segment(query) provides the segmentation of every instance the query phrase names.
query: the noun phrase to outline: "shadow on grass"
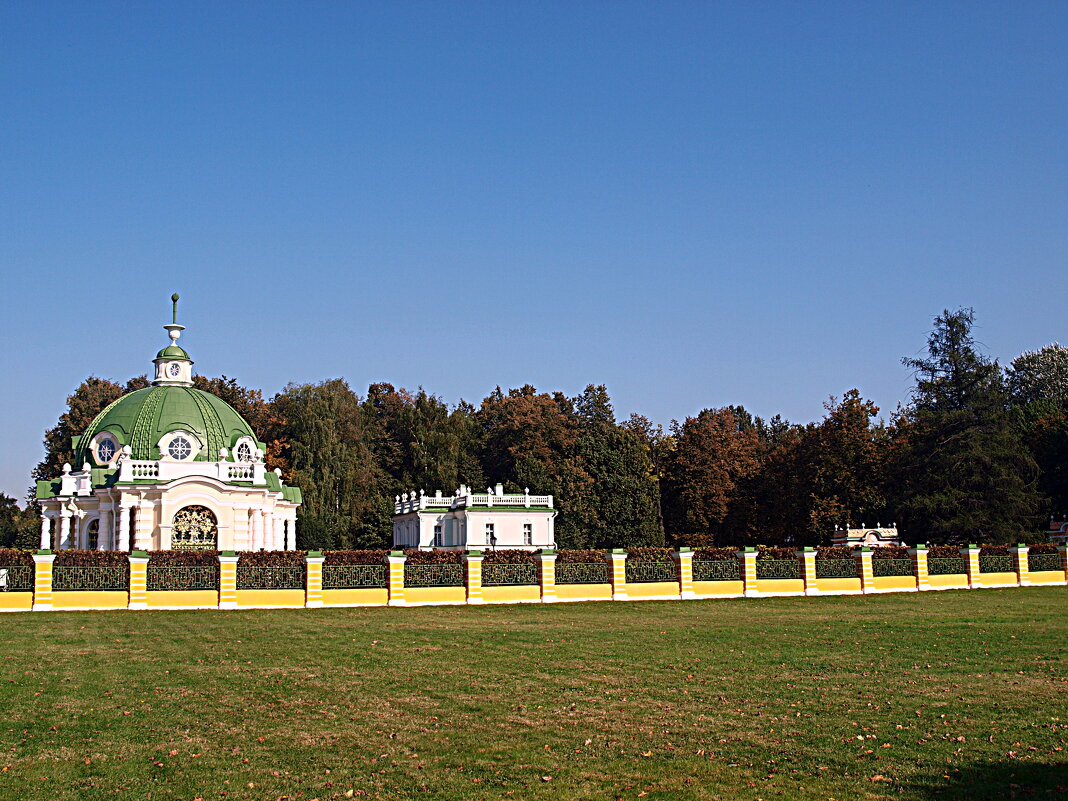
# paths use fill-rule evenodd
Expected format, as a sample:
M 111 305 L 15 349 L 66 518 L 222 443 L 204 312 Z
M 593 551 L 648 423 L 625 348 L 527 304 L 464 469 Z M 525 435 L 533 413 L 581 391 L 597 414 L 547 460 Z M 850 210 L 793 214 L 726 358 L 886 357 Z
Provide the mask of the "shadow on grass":
M 1037 764 L 1008 760 L 1003 762 L 989 762 L 977 763 L 946 774 L 933 775 L 922 781 L 915 783 L 909 788 L 911 796 L 926 799 L 983 799 L 1068 798 L 1068 760 L 1052 764 Z

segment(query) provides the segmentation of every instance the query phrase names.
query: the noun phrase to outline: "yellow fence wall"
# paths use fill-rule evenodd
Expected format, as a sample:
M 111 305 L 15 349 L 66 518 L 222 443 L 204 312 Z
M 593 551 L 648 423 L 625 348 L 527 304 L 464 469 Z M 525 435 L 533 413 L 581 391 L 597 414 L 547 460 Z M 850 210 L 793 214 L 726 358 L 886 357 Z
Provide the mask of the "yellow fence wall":
M 501 603 L 531 601 L 540 601 L 541 595 L 541 589 L 539 585 L 516 585 L 512 586 L 482 586 L 482 594 L 485 601 L 491 603 Z
M 6 592 L 0 594 L 0 611 L 27 611 L 32 608 L 33 598 L 33 593 L 29 592 Z
M 406 587 L 404 591 L 404 599 L 407 604 L 437 604 L 466 603 L 466 587 L 428 587 L 412 588 Z
M 564 585 L 556 584 L 556 594 L 558 599 L 569 600 L 610 600 L 612 596 L 612 586 L 608 584 L 582 584 Z
M 759 593 L 794 593 L 803 594 L 805 589 L 804 582 L 802 579 L 757 579 L 757 589 Z
M 862 583 L 860 578 L 820 578 L 816 580 L 817 589 L 821 592 L 860 592 L 862 589 Z
M 915 589 L 917 586 L 916 580 L 914 576 L 877 576 L 873 578 L 874 588 L 878 590 L 904 590 Z
M 1018 582 L 1016 572 L 1004 573 L 980 573 L 980 583 L 984 586 L 1016 586 Z
M 384 588 L 354 588 L 352 589 L 334 589 L 322 591 L 323 601 L 324 606 L 386 605 L 388 601 L 388 590 Z
M 693 581 L 693 587 L 696 595 L 702 597 L 712 597 L 728 595 L 735 595 L 742 596 L 744 589 L 743 581 L 737 580 L 735 581 Z
M 217 591 L 209 590 L 190 590 L 186 591 L 147 591 L 147 604 L 149 608 L 190 608 L 217 607 L 219 595 Z
M 240 589 L 236 591 L 238 607 L 305 607 L 305 591 L 301 589 L 282 589 L 262 590 Z
M 960 588 L 968 586 L 968 579 L 966 574 L 946 574 L 940 575 L 929 576 L 929 584 L 933 587 L 949 587 Z
M 670 596 L 678 597 L 680 595 L 679 584 L 676 582 L 646 582 L 641 583 L 627 583 L 626 588 L 628 598 L 640 598 Z
M 1029 573 L 1029 579 L 1032 584 L 1065 584 L 1065 574 L 1061 571 L 1037 571 Z
M 128 607 L 128 593 L 124 591 L 54 591 L 53 596 L 53 608 L 58 609 L 123 609 Z

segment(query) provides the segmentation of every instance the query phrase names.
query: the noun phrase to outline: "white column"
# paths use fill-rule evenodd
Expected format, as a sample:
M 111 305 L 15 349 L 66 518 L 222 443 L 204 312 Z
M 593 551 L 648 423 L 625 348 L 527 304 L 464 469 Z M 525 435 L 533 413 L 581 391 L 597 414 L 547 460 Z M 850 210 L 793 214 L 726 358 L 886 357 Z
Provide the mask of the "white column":
M 265 510 L 263 513 L 264 525 L 264 543 L 263 547 L 267 550 L 276 550 L 274 539 L 274 519 L 273 514 L 269 511 Z
M 130 506 L 122 505 L 120 509 L 116 550 L 121 551 L 130 551 Z
M 256 551 L 263 548 L 264 522 L 263 510 L 253 510 L 253 514 L 252 521 L 253 525 L 251 550 Z
M 272 517 L 272 528 L 274 536 L 274 550 L 280 551 L 285 550 L 285 530 L 284 521 L 280 514 L 275 513 Z
M 288 522 L 288 544 L 289 550 L 297 550 L 297 521 L 295 512 L 291 512 Z
M 71 514 L 68 510 L 63 509 L 60 514 L 59 545 L 59 549 L 71 549 L 70 533 Z
M 41 520 L 40 550 L 49 550 L 51 547 L 51 521 L 50 517 L 42 513 Z

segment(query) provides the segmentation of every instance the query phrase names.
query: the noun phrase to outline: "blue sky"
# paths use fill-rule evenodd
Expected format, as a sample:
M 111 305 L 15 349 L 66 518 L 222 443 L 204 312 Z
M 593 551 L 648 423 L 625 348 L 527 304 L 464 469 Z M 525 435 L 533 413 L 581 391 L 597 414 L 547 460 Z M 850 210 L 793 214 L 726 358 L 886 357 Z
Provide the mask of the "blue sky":
M 607 383 L 620 417 L 636 410 L 661 423 L 729 403 L 803 422 L 820 417 L 825 397 L 857 387 L 888 412 L 906 397 L 911 381 L 899 358 L 921 352 L 933 317 L 945 307 L 974 306 L 979 340 L 1000 360 L 1064 339 L 1068 226 L 1068 6 L 1061 3 L 223 3 L 37 3 L 0 6 L 0 327 L 4 400 L 0 414 L 0 490 L 21 497 L 67 394 L 88 374 L 120 379 L 145 372 L 164 338 L 171 292 L 181 292 L 186 345 L 204 375 L 226 374 L 272 394 L 288 383 L 344 376 L 359 393 L 376 380 L 477 402 L 498 384 L 578 393 L 586 383 Z

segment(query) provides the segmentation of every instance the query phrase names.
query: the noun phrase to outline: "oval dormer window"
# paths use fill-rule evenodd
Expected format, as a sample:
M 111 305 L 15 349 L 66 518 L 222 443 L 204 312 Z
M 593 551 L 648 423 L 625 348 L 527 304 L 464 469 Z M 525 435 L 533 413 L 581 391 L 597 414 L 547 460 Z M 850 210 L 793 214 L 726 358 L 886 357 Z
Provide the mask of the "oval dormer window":
M 96 454 L 99 462 L 105 464 L 110 463 L 114 457 L 116 452 L 116 446 L 113 440 L 105 439 L 100 441 L 97 447 Z
M 246 443 L 242 442 L 238 446 L 236 451 L 237 461 L 242 462 L 249 462 L 252 458 L 252 452 L 250 446 Z
M 189 440 L 182 436 L 176 436 L 170 442 L 168 446 L 168 454 L 174 459 L 179 461 L 187 459 L 192 452 L 192 447 Z
M 175 363 L 171 363 L 168 369 L 169 375 L 173 378 L 177 378 L 181 372 L 181 368 L 179 364 Z

